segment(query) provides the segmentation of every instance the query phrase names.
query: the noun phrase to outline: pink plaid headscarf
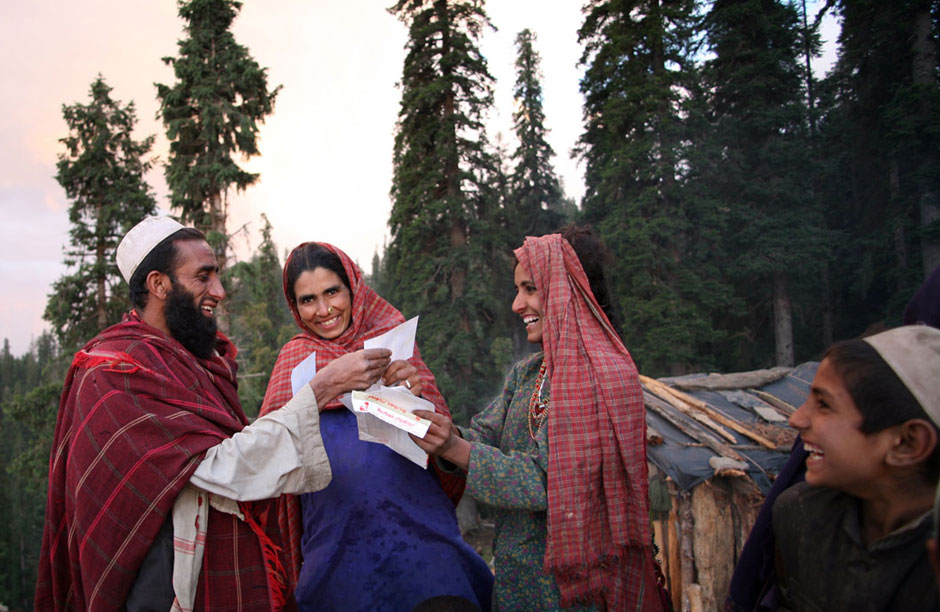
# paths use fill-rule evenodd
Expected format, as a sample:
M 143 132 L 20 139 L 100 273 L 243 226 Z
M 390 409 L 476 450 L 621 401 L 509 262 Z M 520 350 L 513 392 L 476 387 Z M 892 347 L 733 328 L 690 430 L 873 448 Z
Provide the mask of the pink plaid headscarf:
M 514 253 L 541 292 L 544 352 L 551 388 L 551 414 L 548 420 L 549 456 L 548 481 L 548 530 L 545 569 L 556 575 L 564 605 L 591 600 L 611 610 L 662 610 L 653 567 L 648 511 L 645 410 L 637 370 L 626 348 L 596 301 L 582 267 L 572 247 L 558 233 L 537 238 L 529 237 Z

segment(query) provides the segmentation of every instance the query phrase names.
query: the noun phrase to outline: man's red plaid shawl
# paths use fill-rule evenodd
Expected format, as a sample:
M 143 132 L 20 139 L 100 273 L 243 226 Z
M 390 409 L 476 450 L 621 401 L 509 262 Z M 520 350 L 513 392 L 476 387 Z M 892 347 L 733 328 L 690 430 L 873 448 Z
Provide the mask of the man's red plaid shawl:
M 637 370 L 628 352 L 597 303 L 586 276 L 573 249 L 559 234 L 527 239 L 514 253 L 541 292 L 543 346 L 552 395 L 549 420 L 548 519 L 545 570 L 555 573 L 564 605 L 585 601 L 596 602 L 611 611 L 662 610 L 654 574 L 648 512 L 645 411 Z
M 342 250 L 323 242 L 317 244 L 336 254 L 340 259 L 348 278 L 353 298 L 350 326 L 335 340 L 325 340 L 310 332 L 302 322 L 295 303 L 290 298 L 287 291 L 287 267 L 292 257 L 308 243 L 301 244 L 292 251 L 285 263 L 283 277 L 285 297 L 296 321 L 302 332 L 291 339 L 281 350 L 271 375 L 260 412 L 263 415 L 286 404 L 292 396 L 291 373 L 297 365 L 315 351 L 318 370 L 342 355 L 362 349 L 364 341 L 387 332 L 405 321 L 403 315 L 364 282 L 360 268 Z M 301 562 L 300 540 L 302 533 L 302 520 L 299 502 L 295 496 L 285 494 L 279 501 L 279 520 L 289 558 L 288 570 L 295 585 Z M 433 403 L 437 412 L 451 416 L 446 403 L 437 386 L 433 375 L 422 359 L 416 345 L 410 362 L 417 368 L 423 384 L 422 397 Z M 455 506 L 462 495 L 466 482 L 464 477 L 437 471 L 442 487 Z M 345 409 L 337 399 L 321 409 Z M 436 464 L 431 462 L 432 469 L 436 469 Z
M 236 394 L 235 347 L 219 333 L 216 357 L 199 360 L 172 338 L 141 321 L 133 311 L 122 322 L 104 331 L 76 354 L 65 382 L 51 453 L 49 487 L 35 602 L 35 610 L 120 611 L 141 564 L 164 521 L 172 515 L 173 502 L 204 456 L 206 450 L 241 430 L 247 423 Z M 205 550 L 195 606 L 195 610 L 272 610 L 259 538 L 245 522 L 210 508 Z M 265 519 L 274 502 L 253 502 L 242 507 L 259 522 L 267 522 L 267 537 L 278 542 L 277 521 Z

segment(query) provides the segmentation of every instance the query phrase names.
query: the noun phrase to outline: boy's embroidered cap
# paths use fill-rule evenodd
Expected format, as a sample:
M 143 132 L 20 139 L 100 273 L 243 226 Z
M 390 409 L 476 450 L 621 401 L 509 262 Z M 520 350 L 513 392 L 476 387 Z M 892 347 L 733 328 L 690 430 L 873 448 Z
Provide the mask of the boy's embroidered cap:
M 121 274 L 128 283 L 139 265 L 154 248 L 167 237 L 185 227 L 169 216 L 152 216 L 144 219 L 128 231 L 118 246 L 116 253 L 116 261 Z
M 895 328 L 863 339 L 874 347 L 880 355 L 888 364 L 935 423 L 940 427 L 940 330 L 926 325 L 912 325 Z

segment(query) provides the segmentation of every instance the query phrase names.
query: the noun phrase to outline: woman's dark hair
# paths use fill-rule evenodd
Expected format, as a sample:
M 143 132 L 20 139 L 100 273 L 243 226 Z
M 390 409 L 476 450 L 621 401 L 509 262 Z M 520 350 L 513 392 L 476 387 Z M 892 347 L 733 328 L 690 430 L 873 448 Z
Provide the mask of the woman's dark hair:
M 350 292 L 350 298 L 352 298 L 352 291 L 348 277 L 341 260 L 338 255 L 317 243 L 306 243 L 291 254 L 285 273 L 286 291 L 291 304 L 296 304 L 296 298 L 294 287 L 298 278 L 303 272 L 314 270 L 321 267 L 336 273 L 339 278 Z
M 146 286 L 146 280 L 151 271 L 155 271 L 168 275 L 172 281 L 176 282 L 175 271 L 178 265 L 178 250 L 175 242 L 197 240 L 205 241 L 205 235 L 200 231 L 194 228 L 182 228 L 168 236 L 155 246 L 140 263 L 129 281 L 130 300 L 135 309 L 142 310 L 146 307 L 149 293 Z
M 860 429 L 863 434 L 873 434 L 912 419 L 923 419 L 932 425 L 940 437 L 940 430 L 894 371 L 873 346 L 860 339 L 854 339 L 833 344 L 825 354 L 836 373 L 841 379 L 862 417 Z M 934 484 L 940 476 L 940 442 L 924 465 L 928 478 Z
M 611 257 L 609 250 L 594 234 L 592 228 L 588 225 L 582 225 L 569 224 L 558 230 L 562 236 L 573 248 L 586 275 L 595 298 L 610 321 L 617 328 L 605 275 L 604 268 L 610 263 Z

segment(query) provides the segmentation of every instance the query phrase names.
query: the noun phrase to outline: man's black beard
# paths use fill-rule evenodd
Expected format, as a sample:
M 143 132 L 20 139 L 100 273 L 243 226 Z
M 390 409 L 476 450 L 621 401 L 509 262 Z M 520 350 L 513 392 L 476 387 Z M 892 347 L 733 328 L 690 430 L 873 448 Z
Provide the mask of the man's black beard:
M 212 356 L 215 346 L 217 325 L 214 318 L 204 315 L 201 309 L 195 304 L 195 296 L 179 285 L 174 283 L 168 295 L 165 310 L 165 315 L 167 326 L 172 336 L 197 357 L 205 359 Z

